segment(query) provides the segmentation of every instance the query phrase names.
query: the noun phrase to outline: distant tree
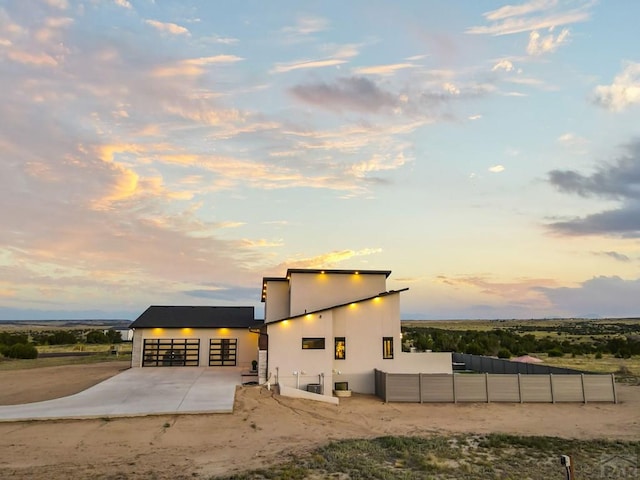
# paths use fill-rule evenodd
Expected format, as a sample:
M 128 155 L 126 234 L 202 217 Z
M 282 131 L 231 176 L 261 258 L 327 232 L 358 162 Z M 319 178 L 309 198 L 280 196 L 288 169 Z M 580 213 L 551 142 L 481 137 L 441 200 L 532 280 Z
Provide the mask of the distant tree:
M 103 344 L 110 343 L 106 334 L 99 330 L 93 330 L 86 334 L 86 342 L 89 344 Z
M 508 349 L 504 348 L 503 348 L 499 350 L 497 355 L 499 359 L 500 358 L 507 359 L 511 358 L 512 354 Z
M 483 355 L 484 353 L 483 349 L 478 344 L 474 342 L 467 345 L 465 352 L 466 353 L 474 355 Z
M 65 330 L 61 330 L 53 333 L 46 337 L 46 342 L 50 345 L 63 345 L 74 344 L 79 342 L 78 334 L 73 331 Z
M 123 341 L 122 336 L 120 332 L 112 329 L 105 331 L 105 335 L 108 341 L 108 343 L 122 343 Z
M 28 343 L 28 335 L 19 333 L 10 332 L 6 332 L 2 331 L 4 332 L 0 332 L 0 344 L 10 346 L 18 343 L 22 343 L 24 344 Z

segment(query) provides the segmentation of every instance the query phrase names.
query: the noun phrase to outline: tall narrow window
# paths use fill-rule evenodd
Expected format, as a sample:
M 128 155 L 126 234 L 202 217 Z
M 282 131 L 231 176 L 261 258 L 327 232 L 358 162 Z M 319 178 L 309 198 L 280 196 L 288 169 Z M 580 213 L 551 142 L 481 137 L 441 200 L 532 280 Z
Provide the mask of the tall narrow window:
M 345 337 L 335 337 L 334 342 L 335 348 L 334 350 L 335 354 L 334 358 L 337 360 L 341 360 L 346 359 L 346 341 Z
M 393 337 L 383 337 L 383 359 L 393 359 L 394 357 L 393 344 Z

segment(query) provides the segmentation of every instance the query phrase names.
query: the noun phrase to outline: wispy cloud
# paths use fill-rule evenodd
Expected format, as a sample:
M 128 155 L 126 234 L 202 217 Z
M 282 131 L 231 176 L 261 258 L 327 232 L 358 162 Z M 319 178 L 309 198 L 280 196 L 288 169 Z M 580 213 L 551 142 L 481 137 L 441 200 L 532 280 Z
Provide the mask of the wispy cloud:
M 374 255 L 382 252 L 381 248 L 366 248 L 358 250 L 353 250 L 349 249 L 330 252 L 307 258 L 292 258 L 288 259 L 278 267 L 280 270 L 288 268 L 313 268 L 332 267 L 357 257 Z
M 357 45 L 344 45 L 334 46 L 331 48 L 332 52 L 328 52 L 329 54 L 324 56 L 324 58 L 297 60 L 289 62 L 278 63 L 271 69 L 270 73 L 284 73 L 296 70 L 322 68 L 333 66 L 338 66 L 347 63 L 352 58 L 358 55 L 359 51 Z M 329 51 L 329 46 L 324 49 Z
M 171 64 L 156 67 L 153 72 L 154 75 L 159 77 L 182 76 L 198 76 L 203 74 L 208 66 L 231 64 L 244 60 L 243 58 L 233 55 L 216 55 L 218 56 L 203 57 L 181 60 Z
M 306 69 L 322 68 L 326 67 L 339 65 L 344 64 L 348 62 L 348 60 L 340 59 L 324 59 L 322 60 L 318 60 L 298 61 L 291 63 L 281 64 L 277 64 L 272 70 L 272 72 L 277 73 L 284 73 L 295 70 Z
M 531 301 L 540 301 L 541 297 L 539 290 L 542 287 L 553 287 L 558 284 L 555 280 L 547 278 L 530 278 L 516 279 L 512 281 L 497 281 L 492 278 L 485 276 L 448 276 L 442 275 L 437 277 L 437 282 L 448 285 L 453 288 L 460 289 L 467 287 L 471 287 L 483 294 L 507 299 L 520 302 Z
M 606 251 L 602 252 L 594 252 L 594 255 L 601 256 L 605 256 L 620 262 L 626 263 L 630 262 L 630 258 L 627 255 L 623 254 L 613 251 Z
M 179 25 L 175 23 L 166 22 L 162 22 L 152 19 L 148 19 L 144 22 L 157 30 L 162 32 L 167 33 L 174 35 L 190 35 L 189 31 L 186 27 Z
M 383 114 L 436 117 L 439 113 L 438 108 L 455 100 L 459 100 L 478 97 L 486 94 L 490 85 L 458 85 L 450 81 L 445 81 L 439 84 L 435 82 L 423 90 L 395 92 L 390 91 L 384 88 L 377 82 L 367 77 L 350 76 L 337 78 L 331 83 L 324 82 L 296 85 L 290 89 L 290 93 L 299 100 L 324 109 L 338 112 L 353 111 Z
M 360 111 L 377 112 L 386 109 L 392 109 L 398 104 L 399 99 L 388 92 L 383 91 L 373 82 L 363 77 L 348 77 L 339 79 L 332 85 L 324 83 L 305 85 L 300 85 L 292 88 L 291 93 L 297 98 L 305 102 L 326 108 L 338 110 L 351 109 Z
M 593 3 L 589 1 L 580 2 L 575 8 L 566 8 L 567 4 L 553 0 L 533 0 L 518 6 L 508 5 L 482 14 L 492 24 L 471 27 L 465 31 L 470 34 L 507 35 L 533 31 L 551 29 L 562 26 L 589 20 Z
M 418 67 L 418 65 L 411 63 L 397 63 L 393 64 L 379 65 L 364 67 L 353 68 L 353 73 L 356 75 L 380 75 L 384 76 L 391 75 L 395 74 L 398 70 L 410 69 Z
M 281 31 L 288 35 L 296 35 L 305 36 L 323 31 L 329 28 L 329 23 L 327 19 L 321 17 L 307 16 L 300 16 L 297 20 L 295 25 L 284 27 Z
M 504 171 L 505 169 L 506 168 L 502 165 L 498 164 L 493 166 L 492 166 L 489 168 L 488 169 L 489 172 L 494 173 L 500 173 Z

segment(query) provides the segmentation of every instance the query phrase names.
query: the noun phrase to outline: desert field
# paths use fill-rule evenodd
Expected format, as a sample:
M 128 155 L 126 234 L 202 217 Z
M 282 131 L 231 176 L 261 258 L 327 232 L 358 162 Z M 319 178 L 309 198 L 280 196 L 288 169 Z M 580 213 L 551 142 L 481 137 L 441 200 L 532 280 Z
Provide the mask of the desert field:
M 0 423 L 0 478 L 22 480 L 93 479 L 114 480 L 181 479 L 208 478 L 272 466 L 290 460 L 293 455 L 303 455 L 333 440 L 348 439 L 370 439 L 390 434 L 423 437 L 500 433 L 524 436 L 540 435 L 572 439 L 606 439 L 630 441 L 640 440 L 640 386 L 618 385 L 620 404 L 385 404 L 373 396 L 355 395 L 336 406 L 281 397 L 261 387 L 238 387 L 233 414 L 155 416 L 109 419 L 19 422 Z M 0 371 L 0 405 L 48 399 L 77 392 L 126 368 L 129 362 L 100 363 Z

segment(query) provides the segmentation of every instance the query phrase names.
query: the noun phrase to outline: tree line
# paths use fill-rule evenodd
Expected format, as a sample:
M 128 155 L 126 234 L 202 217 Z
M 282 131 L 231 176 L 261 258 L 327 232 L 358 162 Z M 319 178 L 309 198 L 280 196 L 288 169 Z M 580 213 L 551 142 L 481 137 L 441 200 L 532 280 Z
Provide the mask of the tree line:
M 81 343 L 94 344 L 113 344 L 123 342 L 120 332 L 113 330 L 49 330 L 47 331 L 39 331 L 17 332 L 0 331 L 0 355 L 9 358 L 32 359 L 38 357 L 37 345 L 69 345 Z
M 600 357 L 604 354 L 611 354 L 619 358 L 628 358 L 634 355 L 640 355 L 640 335 L 598 337 L 594 335 L 562 340 L 551 336 L 537 337 L 531 333 L 520 334 L 510 330 L 497 329 L 489 331 L 469 330 L 462 331 L 441 329 L 433 327 L 404 327 L 403 332 L 403 347 L 406 351 L 412 347 L 419 351 L 442 351 L 466 353 L 478 355 L 496 356 L 500 358 L 507 358 L 535 353 L 546 353 L 550 356 L 562 356 L 566 354 L 576 355 L 593 354 Z

